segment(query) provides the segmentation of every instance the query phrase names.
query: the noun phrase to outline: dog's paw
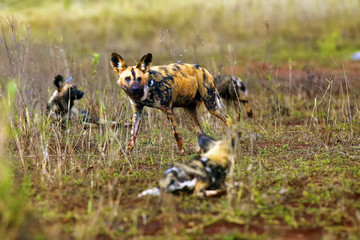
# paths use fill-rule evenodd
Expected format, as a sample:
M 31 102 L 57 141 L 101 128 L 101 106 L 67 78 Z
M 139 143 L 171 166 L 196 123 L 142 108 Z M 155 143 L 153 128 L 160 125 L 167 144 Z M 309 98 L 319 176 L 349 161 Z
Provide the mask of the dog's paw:
M 199 153 L 201 153 L 201 149 L 199 144 L 197 142 L 197 144 L 195 148 L 195 153 L 201 154 Z
M 225 125 L 226 123 L 227 127 L 230 127 L 231 125 L 231 118 L 229 117 L 227 117 Z
M 182 156 L 186 155 L 185 150 L 183 149 L 180 150 L 180 155 Z
M 130 155 L 131 150 L 127 149 L 126 149 L 124 153 L 126 154 L 124 155 Z

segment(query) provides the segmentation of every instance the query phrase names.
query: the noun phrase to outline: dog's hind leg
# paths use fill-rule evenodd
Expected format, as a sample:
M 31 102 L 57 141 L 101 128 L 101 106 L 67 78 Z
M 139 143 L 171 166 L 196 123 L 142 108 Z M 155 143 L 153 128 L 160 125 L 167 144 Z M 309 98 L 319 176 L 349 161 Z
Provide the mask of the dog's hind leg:
M 197 114 L 197 106 L 188 106 L 190 107 L 185 107 L 184 110 L 185 113 L 189 119 L 191 124 L 195 130 L 197 135 L 200 136 L 198 135 L 204 134 L 198 119 Z
M 230 120 L 228 116 L 221 110 L 221 106 L 220 99 L 217 92 L 215 88 L 213 77 L 206 70 L 202 68 L 202 77 L 198 76 L 198 87 L 200 95 L 206 107 L 211 114 L 217 117 L 223 121 L 227 126 L 230 126 Z
M 210 185 L 206 182 L 198 179 L 196 183 L 195 188 L 193 192 L 193 195 L 196 196 L 206 197 L 206 191 L 205 193 L 206 188 Z
M 245 106 L 245 107 L 248 117 L 252 118 L 253 117 L 253 113 L 251 108 L 247 100 L 243 100 L 245 101 L 241 101 Z
M 250 105 L 248 101 L 248 99 L 246 95 L 242 94 L 239 94 L 238 92 L 239 99 L 239 101 L 243 104 L 244 104 L 248 117 L 252 118 L 253 115 L 251 106 Z M 237 106 L 235 106 L 237 114 L 241 115 L 240 114 L 240 105 L 238 104 L 234 104 Z M 240 118 L 240 115 L 239 118 L 237 120 L 241 119 Z M 241 91 L 237 91 L 239 92 Z
M 197 112 L 198 104 L 197 104 L 194 106 L 185 107 L 184 110 L 184 111 L 190 121 L 191 124 L 195 130 L 198 137 L 204 134 L 200 124 L 197 116 Z M 201 148 L 200 149 L 199 143 L 197 143 L 195 152 L 200 152 Z M 200 101 L 199 103 L 201 103 Z
M 232 103 L 234 107 L 236 114 L 236 119 L 238 122 L 241 118 L 241 112 L 242 112 L 241 110 L 240 101 L 236 101 L 238 100 L 235 101 Z M 230 102 L 229 104 L 231 104 Z
M 252 118 L 253 115 L 251 106 L 250 105 L 248 101 L 247 92 L 247 90 L 244 83 L 239 79 L 235 78 L 236 79 L 232 79 L 235 87 L 237 96 L 239 100 L 242 104 L 244 104 L 248 117 Z M 240 108 L 239 104 L 234 104 L 237 106 L 235 106 L 237 114 L 240 115 Z M 240 118 L 240 116 L 238 116 L 237 119 L 238 121 Z
M 171 125 L 173 133 L 179 149 L 180 150 L 180 154 L 184 154 L 183 141 L 181 136 L 177 129 L 177 127 L 174 114 L 173 113 L 173 109 L 170 107 L 166 107 L 168 108 L 162 109 L 167 115 L 167 117 Z

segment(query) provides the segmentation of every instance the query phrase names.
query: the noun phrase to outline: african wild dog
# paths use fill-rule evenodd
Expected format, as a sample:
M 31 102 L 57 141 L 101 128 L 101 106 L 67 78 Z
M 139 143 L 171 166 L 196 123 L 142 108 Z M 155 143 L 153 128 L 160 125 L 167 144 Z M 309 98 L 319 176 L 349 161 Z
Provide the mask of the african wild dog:
M 53 118 L 59 123 L 65 123 L 67 119 L 79 119 L 83 123 L 88 125 L 95 124 L 108 124 L 114 127 L 117 123 L 116 122 L 108 121 L 91 116 L 89 112 L 85 110 L 81 110 L 77 109 L 74 105 L 75 101 L 83 98 L 84 92 L 78 89 L 75 84 L 71 82 L 72 77 L 65 81 L 61 75 L 57 75 L 54 80 L 54 84 L 57 89 L 54 92 L 46 107 L 46 111 L 48 116 Z
M 118 83 L 123 90 L 127 93 L 134 113 L 133 116 L 131 137 L 125 153 L 129 153 L 134 147 L 137 134 L 141 121 L 143 108 L 146 106 L 159 109 L 166 113 L 171 125 L 174 136 L 181 153 L 184 153 L 183 142 L 182 138 L 177 129 L 173 111 L 173 107 L 183 107 L 198 135 L 203 134 L 202 130 L 197 117 L 197 110 L 202 100 L 209 112 L 223 121 L 227 126 L 231 125 L 227 115 L 220 109 L 220 102 L 213 82 L 213 78 L 206 69 L 198 65 L 188 64 L 173 64 L 151 67 L 152 61 L 152 54 L 150 53 L 142 57 L 139 63 L 135 66 L 128 67 L 124 60 L 120 55 L 113 53 L 111 56 L 111 64 L 114 70 L 118 75 Z
M 219 190 L 223 189 L 225 180 L 227 173 L 234 161 L 234 152 L 236 144 L 240 136 L 239 133 L 236 137 L 230 140 L 217 141 L 210 137 L 205 135 L 200 135 L 198 138 L 198 142 L 204 153 L 195 157 L 187 163 L 176 163 L 170 168 L 165 171 L 159 182 L 160 190 L 163 191 L 176 194 L 181 192 L 186 193 L 192 193 L 195 195 L 202 194 L 206 194 L 207 190 Z
M 248 102 L 247 91 L 247 90 L 244 84 L 241 80 L 240 78 L 234 76 L 218 75 L 214 77 L 214 83 L 219 93 L 220 97 L 224 99 L 228 102 L 233 102 L 235 106 L 236 115 L 236 119 L 239 120 L 240 118 L 240 113 L 241 111 L 239 103 L 243 103 L 245 106 L 248 117 L 252 117 L 253 115 L 252 110 Z

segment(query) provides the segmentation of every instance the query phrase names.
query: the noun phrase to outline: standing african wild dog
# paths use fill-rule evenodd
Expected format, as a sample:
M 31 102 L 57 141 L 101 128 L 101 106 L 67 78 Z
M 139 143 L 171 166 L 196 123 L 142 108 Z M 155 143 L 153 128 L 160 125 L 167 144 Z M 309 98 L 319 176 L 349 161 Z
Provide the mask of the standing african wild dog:
M 173 107 L 183 107 L 198 135 L 203 133 L 197 117 L 197 110 L 202 100 L 209 112 L 223 121 L 228 127 L 230 123 L 227 115 L 223 113 L 219 106 L 220 102 L 213 82 L 213 78 L 207 70 L 198 65 L 188 64 L 173 64 L 151 67 L 152 61 L 152 53 L 145 54 L 136 66 L 129 67 L 120 55 L 113 53 L 111 56 L 111 64 L 114 70 L 118 75 L 118 83 L 123 90 L 127 93 L 134 113 L 133 116 L 131 137 L 125 153 L 129 153 L 134 147 L 137 134 L 141 121 L 143 108 L 146 106 L 159 109 L 166 113 L 171 125 L 174 136 L 181 153 L 184 153 L 183 142 L 182 138 L 177 129 L 173 111 Z
M 234 76 L 216 75 L 218 76 L 214 76 L 214 83 L 219 93 L 220 97 L 224 99 L 229 102 L 231 101 L 235 104 L 236 117 L 238 121 L 240 118 L 240 114 L 241 110 L 240 107 L 239 102 L 243 103 L 245 106 L 248 117 L 252 117 L 253 115 L 252 110 L 248 102 L 247 91 L 247 90 L 244 84 L 241 80 L 240 78 Z
M 73 119 L 78 118 L 82 123 L 89 124 L 109 124 L 114 126 L 118 123 L 108 121 L 91 116 L 89 112 L 85 110 L 81 110 L 77 109 L 74 105 L 75 101 L 83 98 L 84 92 L 78 89 L 76 85 L 72 83 L 70 78 L 64 82 L 63 76 L 59 75 L 54 78 L 54 84 L 57 89 L 54 92 L 51 98 L 47 104 L 46 109 L 48 116 L 53 117 L 56 121 L 60 123 L 64 123 L 68 119 Z

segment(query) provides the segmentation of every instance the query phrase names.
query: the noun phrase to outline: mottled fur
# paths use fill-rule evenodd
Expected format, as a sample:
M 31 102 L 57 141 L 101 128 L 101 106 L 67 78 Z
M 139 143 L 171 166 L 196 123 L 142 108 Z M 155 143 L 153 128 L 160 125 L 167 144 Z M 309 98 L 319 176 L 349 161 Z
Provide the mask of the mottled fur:
M 180 193 L 180 192 L 197 194 L 201 193 L 205 194 L 205 190 L 218 190 L 223 188 L 224 182 L 228 171 L 233 161 L 234 155 L 235 138 L 231 140 L 217 141 L 206 135 L 200 135 L 198 138 L 199 144 L 204 153 L 196 157 L 184 164 L 176 163 L 170 168 L 165 171 L 159 182 L 161 191 L 172 193 Z
M 133 116 L 131 137 L 126 152 L 128 153 L 135 147 L 135 141 L 142 117 L 142 111 L 145 106 L 159 109 L 166 113 L 169 120 L 179 149 L 183 153 L 184 151 L 182 138 L 178 131 L 173 112 L 173 107 L 180 107 L 184 108 L 185 112 L 190 119 L 198 135 L 203 133 L 197 117 L 197 110 L 202 100 L 209 112 L 223 121 L 226 125 L 230 124 L 227 115 L 223 113 L 219 105 L 219 99 L 213 82 L 213 78 L 206 69 L 198 65 L 188 64 L 173 64 L 158 66 L 151 66 L 152 62 L 152 54 L 148 54 L 142 57 L 137 65 L 129 67 L 120 55 L 113 53 L 111 56 L 111 65 L 118 76 L 118 83 L 123 90 L 127 93 L 134 113 Z
M 243 103 L 245 107 L 248 117 L 252 117 L 253 115 L 251 107 L 248 101 L 247 90 L 244 84 L 241 80 L 240 78 L 232 76 L 220 75 L 216 75 L 218 76 L 214 76 L 214 81 L 215 87 L 216 87 L 221 98 L 226 100 L 228 102 L 233 102 L 235 106 L 236 116 L 237 120 L 239 120 L 241 111 L 239 102 Z
M 91 116 L 89 112 L 85 110 L 81 110 L 77 109 L 74 105 L 76 100 L 82 99 L 84 92 L 78 89 L 76 85 L 70 81 L 65 81 L 61 75 L 55 76 L 54 83 L 56 89 L 53 94 L 46 107 L 46 111 L 49 117 L 51 117 L 59 123 L 64 123 L 68 119 L 80 119 L 81 123 L 90 124 L 107 124 L 116 125 L 116 122 L 111 122 L 96 118 Z

